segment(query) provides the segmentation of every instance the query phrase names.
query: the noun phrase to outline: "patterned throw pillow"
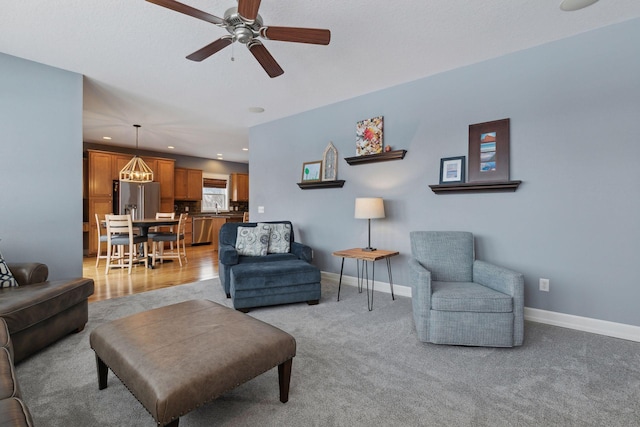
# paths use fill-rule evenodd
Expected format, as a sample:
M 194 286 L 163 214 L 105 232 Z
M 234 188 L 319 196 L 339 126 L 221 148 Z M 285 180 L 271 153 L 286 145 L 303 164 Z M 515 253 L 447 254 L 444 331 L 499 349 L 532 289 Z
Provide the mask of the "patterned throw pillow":
M 258 226 L 265 226 L 270 228 L 270 235 L 267 253 L 289 253 L 290 251 L 291 224 L 276 224 L 258 223 Z
M 253 227 L 238 227 L 237 232 L 236 245 L 236 249 L 239 255 L 252 256 L 263 256 L 267 255 L 268 244 L 269 242 L 269 227 L 259 226 Z
M 0 254 L 0 288 L 3 288 L 5 286 L 19 286 L 8 267 L 1 253 Z

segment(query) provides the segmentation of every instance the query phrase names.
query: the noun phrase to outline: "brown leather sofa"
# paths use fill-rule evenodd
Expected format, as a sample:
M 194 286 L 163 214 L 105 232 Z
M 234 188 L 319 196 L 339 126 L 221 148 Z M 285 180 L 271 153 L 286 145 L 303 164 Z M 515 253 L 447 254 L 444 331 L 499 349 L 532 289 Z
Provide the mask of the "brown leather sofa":
M 92 279 L 82 278 L 48 281 L 48 267 L 43 263 L 8 263 L 7 265 L 20 286 L 0 288 L 0 316 L 6 322 L 13 346 L 13 362 L 17 363 L 29 356 L 72 332 L 79 332 L 83 330 L 88 320 L 88 298 L 94 291 L 94 283 Z
M 0 425 L 5 426 L 24 426 L 28 427 L 33 426 L 33 421 L 30 412 L 21 397 L 21 393 L 17 381 L 12 357 L 13 355 L 13 349 L 8 329 L 4 320 L 0 317 Z

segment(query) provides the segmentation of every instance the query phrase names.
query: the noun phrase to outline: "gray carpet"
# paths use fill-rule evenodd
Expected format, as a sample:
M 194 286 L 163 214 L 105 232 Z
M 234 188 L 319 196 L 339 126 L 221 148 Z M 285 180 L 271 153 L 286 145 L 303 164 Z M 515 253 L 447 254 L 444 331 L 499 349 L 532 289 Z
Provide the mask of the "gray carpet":
M 323 296 L 319 305 L 294 304 L 253 310 L 249 314 L 291 333 L 297 339 L 298 351 L 294 360 L 289 403 L 279 403 L 277 368 L 268 372 L 181 418 L 180 426 L 454 426 L 629 426 L 640 425 L 640 344 L 531 322 L 525 323 L 525 346 L 514 349 L 494 349 L 428 345 L 418 342 L 413 329 L 410 299 L 398 297 L 392 302 L 389 295 L 376 293 L 374 310 L 368 313 L 366 296 L 352 287 L 343 288 L 340 302 L 336 302 L 337 287 L 335 283 L 323 283 Z M 154 426 L 153 419 L 113 374 L 109 373 L 108 388 L 99 392 L 94 356 L 88 345 L 89 332 L 106 321 L 144 310 L 189 299 L 204 298 L 229 305 L 216 279 L 89 304 L 89 322 L 84 332 L 66 338 L 20 364 L 16 371 L 25 399 L 38 426 Z

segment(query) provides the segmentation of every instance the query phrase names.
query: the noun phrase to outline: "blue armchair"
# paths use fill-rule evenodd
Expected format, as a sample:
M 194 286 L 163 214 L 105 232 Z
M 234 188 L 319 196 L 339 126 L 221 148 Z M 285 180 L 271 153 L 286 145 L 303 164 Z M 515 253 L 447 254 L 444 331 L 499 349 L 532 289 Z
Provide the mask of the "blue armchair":
M 320 270 L 311 264 L 312 258 L 312 250 L 309 246 L 294 241 L 293 225 L 288 221 L 274 221 L 261 223 L 226 223 L 221 227 L 219 235 L 219 272 L 221 284 L 228 298 L 232 299 L 234 308 L 247 312 L 250 308 L 306 301 L 310 305 L 318 304 L 321 294 L 321 277 Z M 255 243 L 265 244 L 262 238 L 266 238 L 269 250 L 265 249 L 264 254 L 246 254 L 246 242 L 238 244 L 238 228 L 243 226 L 243 236 L 250 234 L 248 230 L 256 229 Z M 265 225 L 268 231 L 266 236 L 259 236 Z M 274 247 L 272 252 L 272 245 L 274 241 L 279 248 Z M 281 228 L 280 232 L 274 231 L 273 228 Z
M 440 344 L 497 347 L 522 346 L 524 334 L 524 280 L 522 274 L 475 259 L 473 234 L 469 232 L 437 231 L 415 231 L 410 233 L 412 255 L 409 264 L 414 319 L 419 341 Z

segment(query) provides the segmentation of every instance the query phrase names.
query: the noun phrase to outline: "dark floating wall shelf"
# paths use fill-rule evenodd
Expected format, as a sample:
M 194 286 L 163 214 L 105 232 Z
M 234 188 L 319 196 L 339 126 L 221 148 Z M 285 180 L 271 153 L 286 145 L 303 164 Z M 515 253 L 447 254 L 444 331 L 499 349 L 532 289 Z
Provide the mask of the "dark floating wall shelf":
M 400 160 L 404 158 L 408 150 L 394 150 L 396 151 L 382 152 L 382 153 L 359 156 L 345 158 L 345 161 L 350 165 L 355 165 L 367 163 L 384 161 L 395 160 Z
M 312 189 L 329 188 L 342 188 L 346 180 L 334 180 L 330 181 L 307 182 L 307 183 L 302 182 L 297 184 L 302 190 Z
M 429 185 L 433 192 L 437 194 L 459 193 L 470 192 L 515 192 L 522 181 L 518 180 L 518 181 L 485 182 L 454 184 Z

